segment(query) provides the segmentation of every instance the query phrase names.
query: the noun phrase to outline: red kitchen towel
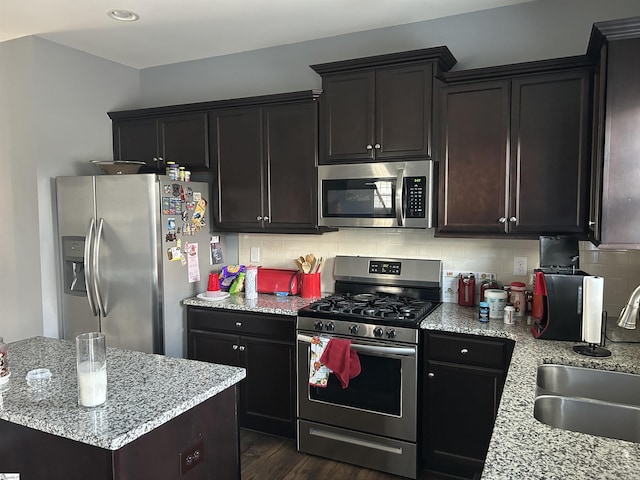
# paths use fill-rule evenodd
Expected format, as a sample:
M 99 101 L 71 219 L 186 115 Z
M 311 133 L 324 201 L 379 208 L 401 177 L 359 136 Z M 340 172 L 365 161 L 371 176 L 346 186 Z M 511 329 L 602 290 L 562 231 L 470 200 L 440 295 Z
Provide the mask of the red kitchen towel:
M 351 349 L 351 341 L 345 339 L 331 338 L 325 348 L 320 360 L 320 362 L 333 371 L 340 381 L 343 389 L 348 388 L 349 380 L 360 374 L 361 368 L 359 358 L 356 352 Z

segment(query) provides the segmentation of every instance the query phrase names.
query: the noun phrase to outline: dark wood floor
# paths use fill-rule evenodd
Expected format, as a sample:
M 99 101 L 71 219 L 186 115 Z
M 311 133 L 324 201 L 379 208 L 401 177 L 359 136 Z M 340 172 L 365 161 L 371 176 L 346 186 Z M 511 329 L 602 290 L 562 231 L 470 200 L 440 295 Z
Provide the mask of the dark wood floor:
M 295 440 L 266 435 L 247 430 L 241 428 L 240 433 L 241 465 L 241 480 L 397 480 L 401 480 L 401 477 L 359 467 L 297 452 Z M 425 474 L 420 476 L 420 480 L 444 480 L 444 477 Z

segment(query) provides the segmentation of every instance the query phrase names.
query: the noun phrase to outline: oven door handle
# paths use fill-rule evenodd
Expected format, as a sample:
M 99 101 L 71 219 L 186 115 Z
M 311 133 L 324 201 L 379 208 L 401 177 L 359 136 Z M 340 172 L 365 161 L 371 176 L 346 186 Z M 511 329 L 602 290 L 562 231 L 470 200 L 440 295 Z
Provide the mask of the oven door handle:
M 397 347 L 373 345 L 368 345 L 353 343 L 351 343 L 351 348 L 357 352 L 387 355 L 399 355 L 412 357 L 416 357 L 416 347 Z M 299 341 L 311 344 L 313 339 L 311 336 L 301 334 L 297 334 L 297 339 Z

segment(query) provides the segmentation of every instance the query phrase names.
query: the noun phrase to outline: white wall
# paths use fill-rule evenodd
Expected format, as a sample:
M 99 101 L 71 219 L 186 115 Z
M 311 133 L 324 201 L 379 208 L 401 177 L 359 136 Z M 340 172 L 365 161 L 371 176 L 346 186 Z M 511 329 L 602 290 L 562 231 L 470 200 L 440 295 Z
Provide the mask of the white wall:
M 212 100 L 320 88 L 321 78 L 308 66 L 313 64 L 443 45 L 447 45 L 459 62 L 453 69 L 464 69 L 583 54 L 586 50 L 592 24 L 598 21 L 640 15 L 640 0 L 538 0 L 516 5 L 428 21 L 362 32 L 231 55 L 149 68 L 141 70 L 142 106 L 152 106 Z
M 55 241 L 55 194 L 52 180 L 57 176 L 96 173 L 90 159 L 112 159 L 111 124 L 106 112 L 131 103 L 140 96 L 139 71 L 34 37 L 26 37 L 0 44 L 0 129 L 3 133 L 0 148 L 3 170 L 9 173 L 4 182 L 2 216 L 3 233 L 0 237 L 0 248 L 3 254 L 0 290 L 1 315 L 0 334 L 10 341 L 35 335 L 59 336 L 59 318 L 57 245 Z

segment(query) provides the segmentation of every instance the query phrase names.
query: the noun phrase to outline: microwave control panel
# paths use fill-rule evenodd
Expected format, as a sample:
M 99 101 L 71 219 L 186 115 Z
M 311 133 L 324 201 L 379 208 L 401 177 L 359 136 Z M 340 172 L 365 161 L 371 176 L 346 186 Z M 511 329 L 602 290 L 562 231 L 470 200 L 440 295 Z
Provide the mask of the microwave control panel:
M 413 177 L 405 177 L 403 186 L 405 203 L 405 214 L 406 218 L 425 218 L 426 210 L 427 180 L 425 176 L 417 176 Z

